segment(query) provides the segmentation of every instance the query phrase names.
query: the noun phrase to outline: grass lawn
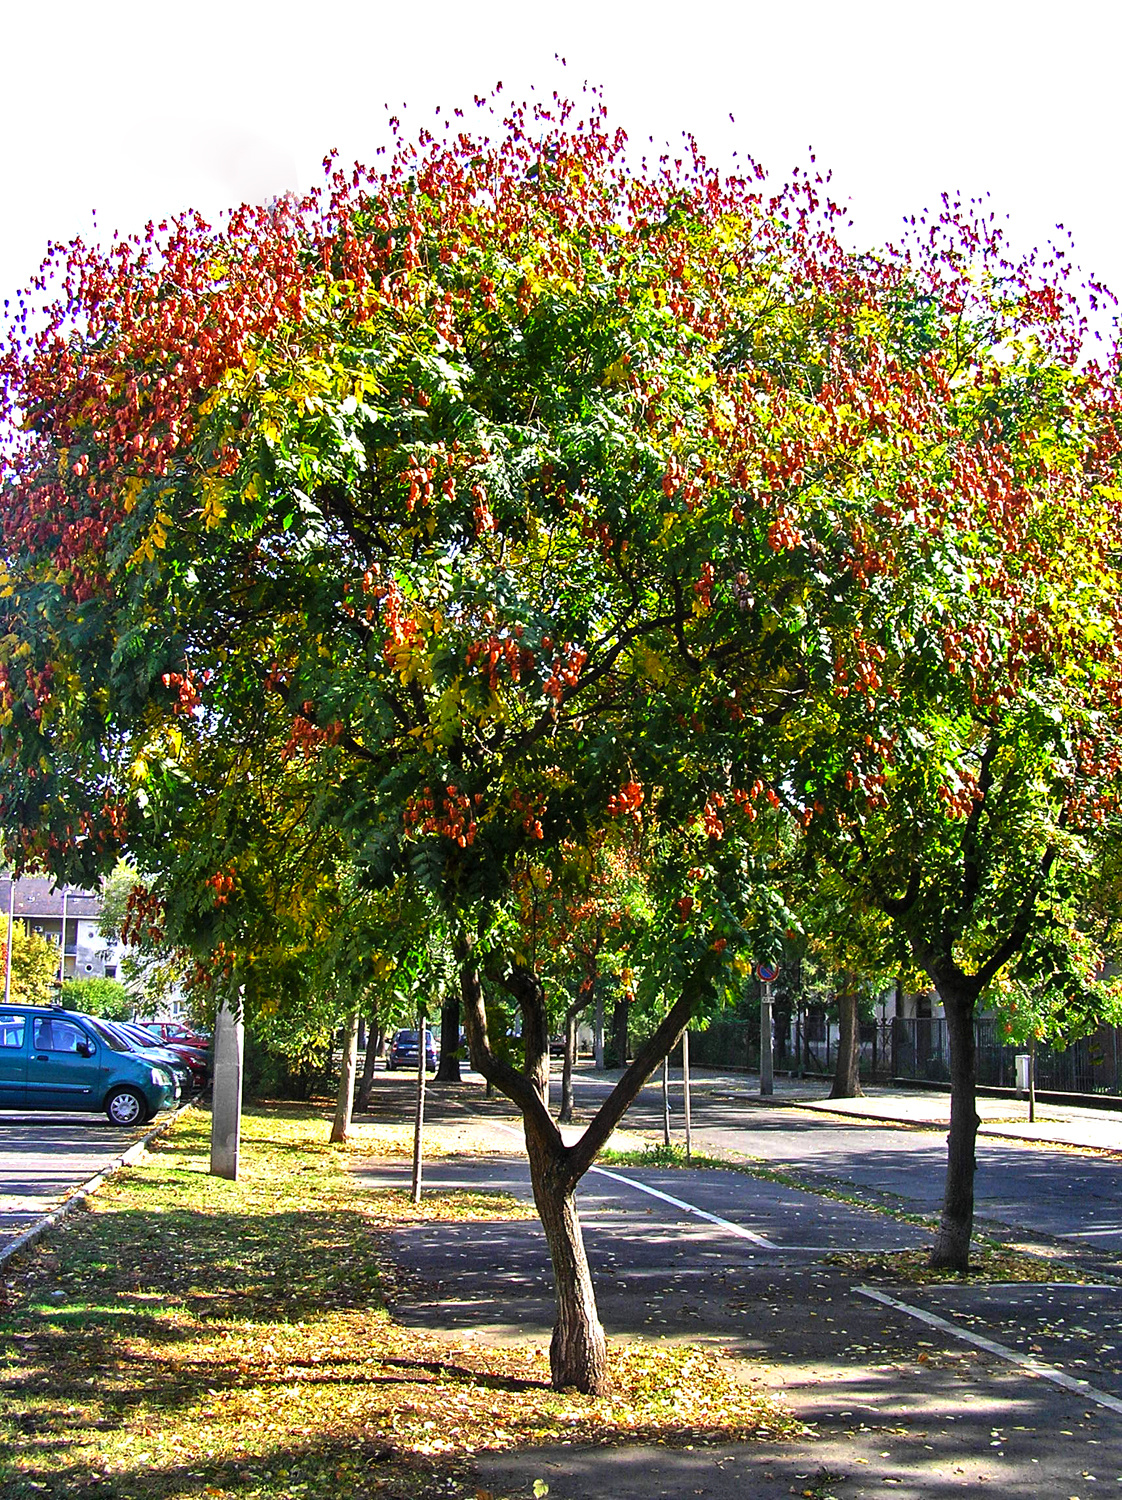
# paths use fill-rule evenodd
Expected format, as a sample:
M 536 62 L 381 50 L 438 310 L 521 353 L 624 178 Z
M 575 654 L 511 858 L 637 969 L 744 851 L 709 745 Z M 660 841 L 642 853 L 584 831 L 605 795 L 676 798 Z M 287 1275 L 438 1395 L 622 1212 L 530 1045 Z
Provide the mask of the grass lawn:
M 614 1443 L 636 1440 L 688 1444 L 799 1434 L 791 1414 L 709 1351 L 656 1343 L 613 1346 L 613 1394 L 599 1399 L 550 1390 L 546 1354 L 538 1347 L 492 1349 L 477 1339 L 444 1339 L 403 1328 L 387 1312 L 379 1240 L 386 1228 L 441 1218 L 493 1220 L 524 1215 L 524 1206 L 502 1194 L 428 1194 L 418 1212 L 403 1193 L 364 1191 L 345 1169 L 352 1149 L 328 1146 L 329 1115 L 309 1107 L 252 1108 L 244 1117 L 241 1180 L 232 1184 L 209 1176 L 209 1115 L 184 1113 L 133 1168 L 121 1172 L 34 1248 L 6 1266 L 0 1305 L 0 1495 L 6 1497 L 196 1497 L 200 1500 L 296 1497 L 475 1495 L 472 1455 L 551 1442 Z

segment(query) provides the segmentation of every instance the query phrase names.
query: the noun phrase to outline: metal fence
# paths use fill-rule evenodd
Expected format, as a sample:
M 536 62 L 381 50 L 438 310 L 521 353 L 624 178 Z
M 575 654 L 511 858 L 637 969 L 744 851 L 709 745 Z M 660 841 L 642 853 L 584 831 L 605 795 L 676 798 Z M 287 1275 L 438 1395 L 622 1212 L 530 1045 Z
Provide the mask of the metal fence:
M 1042 1091 L 1122 1096 L 1120 1028 L 1101 1026 L 1093 1034 L 1075 1041 L 1063 1051 L 1037 1046 L 1035 1059 L 1035 1084 Z M 892 1022 L 891 1075 L 900 1080 L 950 1081 L 949 1048 L 946 1021 L 938 1018 L 896 1018 Z M 975 1021 L 977 1083 L 982 1086 L 1013 1088 L 1016 1084 L 1016 1055 L 1026 1050 L 1024 1044 L 1010 1044 L 1001 1037 L 995 1021 L 983 1018 Z
M 828 1025 L 820 1018 L 812 1018 L 809 1026 L 805 1014 L 793 1019 L 786 1034 L 776 1033 L 773 1052 L 773 1066 L 778 1075 L 831 1076 L 836 1066 L 838 1041 L 836 1024 Z M 704 1030 L 690 1030 L 690 1057 L 694 1065 L 743 1070 L 753 1073 L 759 1072 L 759 1021 L 716 1020 Z M 859 1072 L 865 1081 L 886 1080 L 891 1076 L 892 1046 L 889 1023 L 872 1022 L 860 1024 Z M 673 1054 L 673 1063 L 681 1061 L 679 1047 Z

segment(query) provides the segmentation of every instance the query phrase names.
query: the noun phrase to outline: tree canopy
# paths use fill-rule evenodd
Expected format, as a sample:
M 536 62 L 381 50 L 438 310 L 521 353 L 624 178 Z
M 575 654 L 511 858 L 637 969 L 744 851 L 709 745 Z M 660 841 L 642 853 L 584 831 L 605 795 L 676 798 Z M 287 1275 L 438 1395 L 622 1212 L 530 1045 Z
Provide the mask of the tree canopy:
M 639 1086 L 700 1004 L 791 924 L 773 866 L 783 825 L 842 880 L 855 906 L 894 926 L 960 1021 L 1013 961 L 1093 984 L 1101 955 L 1082 899 L 1117 818 L 1119 674 L 1118 401 L 1114 368 L 1082 354 L 1084 328 L 1058 263 L 1012 262 L 981 211 L 948 202 L 895 250 L 860 256 L 841 245 L 827 183 L 813 167 L 773 194 L 757 170 L 723 176 L 687 140 L 680 157 L 639 163 L 596 105 L 585 121 L 561 102 L 511 111 L 495 140 L 449 126 L 405 143 L 376 170 L 328 163 L 324 189 L 207 224 L 190 215 L 98 252 L 75 242 L 52 261 L 62 289 L 43 326 L 17 328 L 0 358 L 0 417 L 22 424 L 4 482 L 0 592 L 0 818 L 22 860 L 88 883 L 126 852 L 165 880 L 165 911 L 213 972 L 230 969 L 283 909 L 311 948 L 322 946 L 342 867 L 359 892 L 408 882 L 434 899 L 459 955 L 472 1057 L 524 1110 L 538 1197 L 557 1262 L 581 1271 L 571 1191 Z M 652 974 L 669 998 L 665 1018 L 579 1144 L 565 1148 L 544 1104 L 549 1054 L 541 973 L 510 933 L 523 879 L 561 882 L 615 827 L 636 825 L 652 837 Z M 522 1073 L 489 1047 L 479 964 L 509 987 L 524 1011 Z M 586 1320 L 554 1371 L 595 1385 L 599 1355 Z

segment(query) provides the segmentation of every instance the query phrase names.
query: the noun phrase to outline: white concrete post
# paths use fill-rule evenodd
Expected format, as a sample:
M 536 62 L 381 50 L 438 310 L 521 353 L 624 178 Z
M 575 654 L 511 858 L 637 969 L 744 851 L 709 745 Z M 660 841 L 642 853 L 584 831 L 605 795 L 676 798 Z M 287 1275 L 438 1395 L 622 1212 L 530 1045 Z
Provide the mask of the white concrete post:
M 244 1042 L 244 1024 L 239 1003 L 236 1011 L 227 997 L 219 1009 L 216 1019 L 212 1092 L 212 1118 L 210 1174 L 236 1181 L 238 1176 Z

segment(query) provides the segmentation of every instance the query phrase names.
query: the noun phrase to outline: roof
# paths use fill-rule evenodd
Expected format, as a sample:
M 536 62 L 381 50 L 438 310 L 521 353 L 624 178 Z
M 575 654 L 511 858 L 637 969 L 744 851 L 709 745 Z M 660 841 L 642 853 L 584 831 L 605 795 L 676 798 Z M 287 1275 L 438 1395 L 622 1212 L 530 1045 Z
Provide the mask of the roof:
M 56 888 L 52 880 L 47 877 L 25 876 L 15 881 L 14 916 L 21 918 L 55 918 L 61 920 L 63 910 L 64 888 L 67 918 L 96 918 L 100 915 L 102 904 L 101 894 L 71 886 Z M 0 875 L 0 916 L 6 919 L 11 881 L 8 874 Z

